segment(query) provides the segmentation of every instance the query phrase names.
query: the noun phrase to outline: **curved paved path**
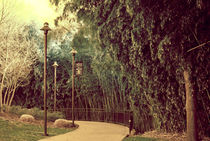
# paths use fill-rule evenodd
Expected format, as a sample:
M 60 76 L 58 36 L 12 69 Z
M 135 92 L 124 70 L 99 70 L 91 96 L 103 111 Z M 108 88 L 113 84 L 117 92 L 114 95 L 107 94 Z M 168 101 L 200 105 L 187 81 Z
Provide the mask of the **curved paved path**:
M 79 125 L 79 128 L 71 132 L 64 134 L 52 137 L 46 138 L 39 141 L 122 141 L 123 138 L 127 135 L 128 135 L 129 131 L 128 127 L 126 127 L 121 125 L 109 123 L 101 122 L 82 121 L 75 121 L 75 123 Z

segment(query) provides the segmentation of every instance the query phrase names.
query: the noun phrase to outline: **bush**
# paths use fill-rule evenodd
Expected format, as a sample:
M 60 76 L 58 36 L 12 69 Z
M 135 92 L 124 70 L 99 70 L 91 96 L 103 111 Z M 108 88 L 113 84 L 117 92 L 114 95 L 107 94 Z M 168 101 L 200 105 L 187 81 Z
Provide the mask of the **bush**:
M 30 108 L 31 114 L 32 115 L 37 119 L 44 119 L 44 111 L 39 109 L 39 108 L 36 107 L 31 109 Z
M 28 110 L 29 109 L 23 108 L 20 106 L 11 106 L 9 110 L 9 113 L 14 114 L 20 116 L 24 114 L 30 114 L 28 111 Z
M 9 109 L 9 113 L 14 114 L 20 116 L 24 114 L 28 114 L 31 115 L 37 119 L 41 120 L 44 119 L 44 111 L 39 109 L 40 108 L 36 108 L 36 107 L 31 109 L 23 108 L 20 106 L 11 106 L 10 111 Z M 64 115 L 60 112 L 47 112 L 47 117 L 48 121 L 52 121 L 53 122 L 57 119 L 64 118 Z
M 64 118 L 64 115 L 60 112 L 52 112 L 48 113 L 48 117 L 47 115 L 48 121 L 53 121 L 53 123 L 56 119 L 60 119 Z

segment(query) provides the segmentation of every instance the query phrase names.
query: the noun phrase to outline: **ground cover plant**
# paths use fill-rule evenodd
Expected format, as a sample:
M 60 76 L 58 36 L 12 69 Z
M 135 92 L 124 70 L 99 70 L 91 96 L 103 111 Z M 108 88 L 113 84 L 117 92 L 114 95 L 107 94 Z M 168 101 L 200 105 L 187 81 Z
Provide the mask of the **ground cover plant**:
M 4 113 L 0 113 L 0 141 L 36 141 L 40 139 L 45 138 L 44 133 L 44 125 L 43 127 L 44 121 L 43 123 L 44 115 L 44 111 L 37 108 L 30 108 L 32 109 L 23 108 L 20 106 L 11 106 L 9 112 Z M 48 132 L 49 136 L 54 136 L 59 134 L 63 134 L 71 131 L 77 128 L 78 126 L 75 128 L 54 128 L 53 123 L 56 119 L 63 118 L 64 118 L 63 114 L 60 112 L 48 112 Z M 35 120 L 35 121 L 29 123 L 27 122 L 18 122 L 21 115 L 23 115 L 24 114 L 28 114 L 34 116 Z
M 127 138 L 126 138 L 122 141 L 162 141 L 164 140 L 154 138 L 140 137 L 129 137 Z
M 43 131 L 44 131 L 43 126 L 39 125 L 35 125 L 18 122 L 6 120 L 0 119 L 0 141 L 36 141 L 40 139 L 45 138 Z M 54 136 L 59 134 L 63 134 L 71 131 L 74 129 L 54 128 L 48 128 L 48 132 L 49 136 Z

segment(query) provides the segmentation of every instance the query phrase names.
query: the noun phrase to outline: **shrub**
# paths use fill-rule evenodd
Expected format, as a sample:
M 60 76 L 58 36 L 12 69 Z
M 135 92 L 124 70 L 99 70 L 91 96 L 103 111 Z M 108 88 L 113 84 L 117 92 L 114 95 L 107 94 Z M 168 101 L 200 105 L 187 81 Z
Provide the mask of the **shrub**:
M 20 106 L 11 106 L 9 110 L 9 113 L 14 114 L 20 116 L 24 114 L 30 114 L 28 111 L 28 110 L 29 109 L 23 108 Z
M 44 119 L 44 111 L 39 109 L 39 108 L 36 107 L 31 109 L 23 108 L 20 106 L 11 106 L 11 109 L 10 107 L 9 113 L 14 114 L 20 116 L 24 114 L 28 114 L 31 115 L 37 119 L 41 120 Z M 47 112 L 47 117 L 48 121 L 52 121 L 53 122 L 57 119 L 64 118 L 64 115 L 60 112 Z
M 53 123 L 56 119 L 60 119 L 64 118 L 64 115 L 60 112 L 52 112 L 48 113 L 48 114 L 47 118 L 48 116 L 48 121 L 53 121 Z

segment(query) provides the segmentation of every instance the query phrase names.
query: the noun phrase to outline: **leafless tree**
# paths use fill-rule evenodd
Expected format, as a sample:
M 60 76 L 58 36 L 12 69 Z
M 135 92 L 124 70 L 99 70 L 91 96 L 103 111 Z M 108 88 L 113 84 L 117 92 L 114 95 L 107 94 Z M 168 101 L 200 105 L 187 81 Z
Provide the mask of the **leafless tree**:
M 26 31 L 22 30 L 24 28 L 14 24 L 6 25 L 8 24 L 2 24 L 0 30 L 0 84 L 0 102 L 1 112 L 3 112 L 3 107 L 4 105 L 8 111 L 10 107 L 15 94 L 16 89 L 20 86 L 27 84 L 29 79 L 28 78 L 30 73 L 32 69 L 32 65 L 33 65 L 37 57 L 37 49 L 35 41 L 31 38 L 29 39 Z

